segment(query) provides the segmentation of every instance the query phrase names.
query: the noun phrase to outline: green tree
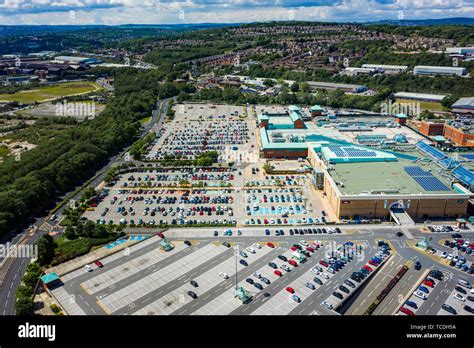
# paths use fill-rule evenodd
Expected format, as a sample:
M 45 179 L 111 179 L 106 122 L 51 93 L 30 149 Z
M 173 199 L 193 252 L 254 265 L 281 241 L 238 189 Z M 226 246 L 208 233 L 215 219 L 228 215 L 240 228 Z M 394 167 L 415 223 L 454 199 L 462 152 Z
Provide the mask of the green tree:
M 39 239 L 37 243 L 38 249 L 38 261 L 40 265 L 45 265 L 52 261 L 53 256 L 54 258 L 55 243 L 52 237 L 47 234 L 45 235 L 44 235 Z
M 18 315 L 22 316 L 29 315 L 33 315 L 34 313 L 34 309 L 35 307 L 32 298 L 28 297 L 23 297 L 23 296 L 17 298 L 14 308 L 15 308 L 15 314 Z
M 292 84 L 290 88 L 292 92 L 296 93 L 297 92 L 300 90 L 299 84 L 295 82 L 295 83 Z

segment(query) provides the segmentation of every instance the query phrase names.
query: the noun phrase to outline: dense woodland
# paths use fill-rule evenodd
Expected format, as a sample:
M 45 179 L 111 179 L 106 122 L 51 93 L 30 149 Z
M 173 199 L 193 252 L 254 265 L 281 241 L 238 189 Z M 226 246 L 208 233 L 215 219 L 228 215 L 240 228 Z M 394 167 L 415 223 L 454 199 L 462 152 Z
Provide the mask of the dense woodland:
M 132 143 L 139 133 L 140 124 L 138 120 L 149 116 L 156 104 L 156 99 L 178 95 L 182 90 L 193 91 L 186 85 L 175 85 L 171 83 L 160 83 L 166 76 L 157 70 L 141 71 L 129 69 L 115 72 L 116 96 L 110 99 L 106 108 L 99 117 L 74 126 L 69 126 L 40 142 L 36 148 L 22 154 L 20 162 L 9 156 L 0 167 L 0 236 L 25 224 L 34 214 L 41 213 L 51 206 L 58 196 L 67 192 L 89 177 L 112 155 L 116 153 L 126 145 Z M 47 119 L 39 122 L 48 122 Z

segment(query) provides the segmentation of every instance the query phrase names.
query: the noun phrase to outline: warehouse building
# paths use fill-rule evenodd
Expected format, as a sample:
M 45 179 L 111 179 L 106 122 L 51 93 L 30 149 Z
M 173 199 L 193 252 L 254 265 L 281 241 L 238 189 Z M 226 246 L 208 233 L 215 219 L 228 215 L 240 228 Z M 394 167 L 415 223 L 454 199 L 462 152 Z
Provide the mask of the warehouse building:
M 430 94 L 422 93 L 402 92 L 398 92 L 393 95 L 397 99 L 403 99 L 419 101 L 436 102 L 441 102 L 446 96 L 447 95 Z
M 451 110 L 453 113 L 457 113 L 474 115 L 474 97 L 471 97 L 467 98 L 461 98 L 453 104 Z
M 395 65 L 373 64 L 364 64 L 363 63 L 362 68 L 365 68 L 383 70 L 385 74 L 395 74 L 404 73 L 407 71 L 408 67 L 409 66 Z
M 95 58 L 89 57 L 84 57 L 64 56 L 57 56 L 52 62 L 52 63 L 59 64 L 66 64 L 80 66 L 99 64 L 103 62 L 102 61 Z
M 367 91 L 368 89 L 367 87 L 362 85 L 348 84 L 339 83 L 323 82 L 308 81 L 307 83 L 312 90 L 322 89 L 329 90 L 343 90 L 344 92 L 357 93 L 361 93 Z
M 371 76 L 379 72 L 383 72 L 378 69 L 361 67 L 362 68 L 356 67 L 346 67 L 342 73 L 344 75 L 350 76 L 367 75 Z
M 452 47 L 446 48 L 446 52 L 447 54 L 464 55 L 472 53 L 474 53 L 474 47 L 470 46 L 472 47 Z
M 415 66 L 414 70 L 414 74 L 419 75 L 433 75 L 456 76 L 463 76 L 467 74 L 467 69 L 462 67 L 457 67 L 435 66 Z

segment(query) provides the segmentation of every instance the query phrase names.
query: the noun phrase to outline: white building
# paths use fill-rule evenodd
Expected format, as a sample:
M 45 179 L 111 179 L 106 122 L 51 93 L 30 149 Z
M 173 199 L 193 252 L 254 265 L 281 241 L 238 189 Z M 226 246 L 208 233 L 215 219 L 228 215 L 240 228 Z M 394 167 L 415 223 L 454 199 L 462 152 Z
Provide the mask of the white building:
M 420 101 L 437 102 L 441 102 L 446 96 L 447 95 L 430 94 L 422 93 L 402 92 L 398 92 L 393 94 L 396 99 L 404 99 Z
M 474 47 L 449 47 L 451 48 L 446 48 L 446 53 L 448 54 L 452 54 L 465 55 L 470 53 L 474 53 Z
M 366 75 L 372 75 L 376 73 L 377 71 L 377 69 L 371 68 L 367 68 L 361 67 L 363 68 L 355 67 L 348 67 L 341 73 L 348 76 L 355 76 L 363 74 Z
M 383 70 L 387 74 L 393 74 L 404 73 L 407 71 L 408 67 L 409 66 L 395 65 L 373 64 L 363 64 L 362 67 L 364 68 L 375 69 L 379 69 Z
M 466 74 L 467 72 L 466 68 L 460 67 L 438 66 L 415 66 L 414 70 L 414 74 L 419 75 L 451 75 L 462 76 Z

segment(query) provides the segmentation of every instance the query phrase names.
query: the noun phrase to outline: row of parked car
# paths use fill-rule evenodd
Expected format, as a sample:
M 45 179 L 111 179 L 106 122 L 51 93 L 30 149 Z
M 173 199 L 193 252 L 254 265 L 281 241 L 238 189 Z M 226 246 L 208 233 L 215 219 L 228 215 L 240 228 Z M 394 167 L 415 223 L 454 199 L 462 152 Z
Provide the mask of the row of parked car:
M 432 232 L 448 232 L 459 231 L 459 228 L 455 226 L 451 226 L 447 225 L 446 226 L 440 225 L 435 225 L 426 227 Z
M 467 279 L 461 278 L 458 280 L 458 284 L 455 288 L 452 297 L 457 300 L 461 302 L 464 310 L 474 315 L 474 304 L 468 304 L 465 302 L 474 302 L 474 290 L 470 282 Z M 453 307 L 445 303 L 442 305 L 442 309 L 454 315 L 458 314 L 457 310 Z

